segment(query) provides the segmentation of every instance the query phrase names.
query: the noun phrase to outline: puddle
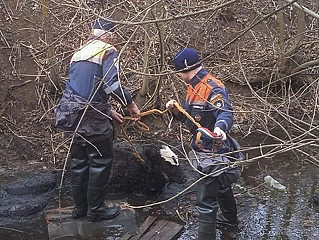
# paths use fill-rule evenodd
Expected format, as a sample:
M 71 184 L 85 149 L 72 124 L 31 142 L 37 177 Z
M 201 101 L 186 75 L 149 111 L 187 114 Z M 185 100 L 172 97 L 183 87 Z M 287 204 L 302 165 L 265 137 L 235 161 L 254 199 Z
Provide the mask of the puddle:
M 47 225 L 44 219 L 42 214 L 34 216 L 25 218 L 13 218 L 9 219 L 5 218 L 0 218 L 0 233 L 1 239 L 6 240 L 42 240 L 48 239 L 48 232 Z
M 106 237 L 113 236 L 111 237 L 132 236 L 137 234 L 138 228 L 136 224 L 134 212 L 128 209 L 122 209 L 119 216 L 113 219 L 101 221 L 102 222 L 88 222 L 85 218 L 77 220 L 69 219 L 61 221 L 57 220 L 48 224 L 48 231 L 50 240 L 58 240 L 77 239 L 75 240 L 90 239 L 94 240 L 103 239 L 107 239 Z

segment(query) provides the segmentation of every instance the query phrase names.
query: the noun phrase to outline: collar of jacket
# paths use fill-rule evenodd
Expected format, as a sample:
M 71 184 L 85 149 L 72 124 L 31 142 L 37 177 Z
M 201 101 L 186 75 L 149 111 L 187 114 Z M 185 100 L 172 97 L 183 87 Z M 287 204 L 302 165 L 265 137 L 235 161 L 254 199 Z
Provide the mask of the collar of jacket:
M 203 69 L 201 69 L 201 70 L 197 72 L 195 76 L 191 79 L 190 84 L 193 87 L 195 87 L 201 80 L 202 79 L 208 74 L 207 70 Z

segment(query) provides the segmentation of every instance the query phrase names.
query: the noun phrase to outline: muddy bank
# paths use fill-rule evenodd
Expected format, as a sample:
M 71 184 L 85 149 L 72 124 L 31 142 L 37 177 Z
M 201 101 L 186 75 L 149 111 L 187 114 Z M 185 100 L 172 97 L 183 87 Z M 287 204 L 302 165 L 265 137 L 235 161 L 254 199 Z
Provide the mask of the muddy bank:
M 163 145 L 153 144 L 144 144 L 146 145 L 134 144 L 139 154 L 145 161 L 144 165 L 139 163 L 130 145 L 126 143 L 118 143 L 114 145 L 114 159 L 112 173 L 109 181 L 108 194 L 109 198 L 115 194 L 129 194 L 133 193 L 140 196 L 145 194 L 150 195 L 159 193 L 164 188 L 166 183 L 172 181 L 181 183 L 185 181 L 185 176 L 176 159 L 168 159 L 172 156 L 177 157 L 170 151 L 166 151 L 163 156 Z M 11 177 L 8 179 L 3 175 L 4 180 L 0 186 L 0 227 L 5 230 L 9 222 L 22 224 L 23 221 L 29 224 L 31 217 L 35 222 L 39 218 L 45 209 L 56 208 L 60 203 L 64 206 L 72 205 L 70 178 L 70 173 L 67 166 L 62 187 L 61 199 L 59 201 L 59 186 L 62 174 L 62 171 L 45 171 L 21 174 L 16 173 L 16 177 Z
M 27 173 L 19 173 L 15 172 L 15 176 L 19 176 L 17 179 L 1 177 L 0 194 L 0 233 L 1 239 L 19 239 L 23 240 L 40 239 L 48 239 L 48 234 L 47 225 L 43 217 L 43 210 L 53 201 L 55 194 L 55 190 L 58 180 L 58 174 L 50 171 L 40 171 L 42 172 Z
M 4 184 L 0 185 L 0 197 L 1 201 L 0 210 L 0 217 L 4 218 L 17 217 L 26 217 L 41 212 L 47 205 L 50 199 L 54 194 L 53 190 L 56 186 L 58 179 L 58 175 L 50 171 L 42 172 L 34 173 L 11 183 Z

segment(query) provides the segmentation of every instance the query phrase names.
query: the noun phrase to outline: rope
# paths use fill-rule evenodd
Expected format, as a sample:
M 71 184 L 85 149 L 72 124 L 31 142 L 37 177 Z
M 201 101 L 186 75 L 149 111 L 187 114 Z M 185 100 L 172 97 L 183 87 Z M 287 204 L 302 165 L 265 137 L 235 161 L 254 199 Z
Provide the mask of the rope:
M 123 126 L 121 124 L 120 126 L 121 130 L 127 142 L 132 146 L 134 153 L 135 156 L 142 165 L 147 165 L 146 161 L 142 158 L 136 149 L 134 145 L 130 139 Z M 147 115 L 157 113 L 155 114 L 160 114 L 160 115 L 165 113 L 169 110 L 167 109 L 163 111 L 157 109 L 153 109 L 151 110 L 150 110 L 140 113 L 139 116 L 142 117 Z M 135 125 L 142 131 L 145 132 L 149 132 L 150 130 L 150 128 L 145 124 L 139 120 L 140 121 L 134 121 Z M 133 121 L 133 118 L 129 116 L 125 116 L 124 115 L 123 120 Z
M 134 153 L 135 156 L 142 165 L 146 165 L 146 161 L 140 156 L 133 143 L 132 142 L 124 129 L 124 128 L 121 124 L 120 127 L 124 136 L 128 143 L 132 146 Z
M 183 114 L 193 123 L 199 128 L 202 126 L 197 122 L 194 119 L 185 109 L 183 109 L 177 101 L 173 100 L 172 103 L 179 111 Z
M 145 132 L 149 132 L 149 130 L 150 130 L 148 126 L 140 121 L 135 121 L 133 118 L 129 116 L 125 116 L 124 118 L 123 116 L 123 120 L 134 121 L 134 124 L 141 130 Z
M 120 126 L 121 130 L 127 142 L 132 146 L 134 153 L 134 154 L 138 160 L 142 165 L 146 165 L 146 161 L 140 156 L 131 140 L 130 139 L 123 126 L 121 124 Z M 172 103 L 176 108 L 198 127 L 202 127 L 199 123 L 195 121 L 193 117 L 183 109 L 177 101 L 173 100 Z M 134 123 L 141 131 L 145 132 L 149 132 L 150 128 L 145 124 L 139 120 L 138 121 L 134 121 L 133 118 L 129 116 L 125 116 L 124 115 L 123 120 L 133 121 L 135 122 Z M 152 114 L 157 114 L 161 115 L 167 112 L 169 110 L 168 108 L 162 111 L 158 109 L 153 109 L 143 112 L 138 115 L 141 117 L 146 116 Z
M 141 117 L 151 114 L 156 113 L 161 115 L 167 112 L 169 110 L 167 109 L 162 111 L 158 109 L 151 109 L 153 110 L 149 110 L 141 113 L 140 114 L 139 116 Z

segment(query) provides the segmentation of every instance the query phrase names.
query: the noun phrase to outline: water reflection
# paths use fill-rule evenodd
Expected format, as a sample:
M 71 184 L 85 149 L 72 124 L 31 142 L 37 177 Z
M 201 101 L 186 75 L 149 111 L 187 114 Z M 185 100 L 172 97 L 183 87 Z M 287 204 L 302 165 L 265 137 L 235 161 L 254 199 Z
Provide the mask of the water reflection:
M 52 222 L 48 224 L 49 240 L 62 240 L 73 239 L 80 240 L 87 239 L 96 240 L 101 239 L 105 239 L 110 236 L 115 237 L 120 237 L 126 234 L 131 236 L 137 234 L 138 229 L 136 224 L 134 212 L 128 209 L 121 209 L 120 215 L 113 219 L 103 221 L 99 222 L 88 222 L 85 218 L 74 220 L 70 218 L 65 219 L 62 221 L 57 220 Z

